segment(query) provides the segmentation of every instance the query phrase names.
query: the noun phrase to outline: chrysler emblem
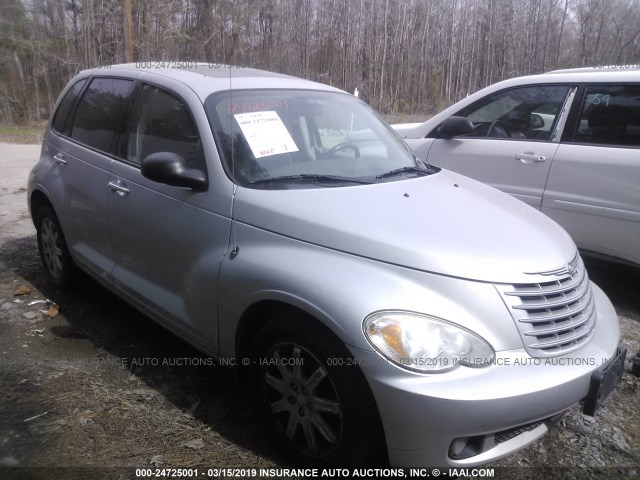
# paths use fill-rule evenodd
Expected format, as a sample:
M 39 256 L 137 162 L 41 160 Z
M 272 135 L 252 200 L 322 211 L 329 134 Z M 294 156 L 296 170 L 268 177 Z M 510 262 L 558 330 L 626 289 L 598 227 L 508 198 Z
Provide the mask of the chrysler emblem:
M 574 275 L 578 270 L 578 256 L 574 260 L 559 268 L 553 270 L 541 272 L 524 272 L 525 274 L 532 275 L 552 276 L 553 275 Z

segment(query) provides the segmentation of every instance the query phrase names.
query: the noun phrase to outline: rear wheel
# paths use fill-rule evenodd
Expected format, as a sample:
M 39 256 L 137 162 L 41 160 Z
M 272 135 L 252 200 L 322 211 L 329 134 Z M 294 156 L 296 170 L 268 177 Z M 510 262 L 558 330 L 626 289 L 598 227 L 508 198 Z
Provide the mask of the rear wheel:
M 307 323 L 304 318 L 287 317 L 270 322 L 259 332 L 254 350 L 254 384 L 257 388 L 257 399 L 280 446 L 300 464 L 322 466 L 359 466 L 379 463 L 387 455 L 383 448 L 382 431 L 374 400 L 364 377 L 347 350 L 340 342 L 321 328 Z
M 42 261 L 50 280 L 59 288 L 67 288 L 71 285 L 75 271 L 75 267 L 70 256 L 66 243 L 63 232 L 57 217 L 50 207 L 45 206 L 38 211 L 36 224 L 37 228 L 37 237 L 39 250 Z

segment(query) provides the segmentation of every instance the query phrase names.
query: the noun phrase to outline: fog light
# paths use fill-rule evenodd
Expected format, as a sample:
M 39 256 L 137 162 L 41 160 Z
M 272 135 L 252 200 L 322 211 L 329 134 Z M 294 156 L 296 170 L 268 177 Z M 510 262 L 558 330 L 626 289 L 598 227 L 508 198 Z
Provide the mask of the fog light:
M 449 446 L 449 458 L 456 460 L 460 460 L 470 458 L 480 454 L 493 446 L 493 441 L 492 443 L 493 436 L 480 435 L 480 436 L 467 437 L 455 439 Z
M 466 438 L 459 438 L 455 440 L 451 443 L 450 450 L 450 457 L 454 458 L 458 457 L 466 447 L 468 442 Z

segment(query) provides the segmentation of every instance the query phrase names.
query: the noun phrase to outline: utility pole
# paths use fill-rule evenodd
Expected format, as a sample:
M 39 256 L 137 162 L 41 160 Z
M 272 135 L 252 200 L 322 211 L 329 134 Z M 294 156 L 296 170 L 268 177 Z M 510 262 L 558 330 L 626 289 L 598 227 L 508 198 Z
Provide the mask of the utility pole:
M 132 23 L 131 19 L 132 5 L 131 0 L 123 0 L 124 24 L 124 57 L 125 63 L 129 63 L 133 62 L 132 34 Z

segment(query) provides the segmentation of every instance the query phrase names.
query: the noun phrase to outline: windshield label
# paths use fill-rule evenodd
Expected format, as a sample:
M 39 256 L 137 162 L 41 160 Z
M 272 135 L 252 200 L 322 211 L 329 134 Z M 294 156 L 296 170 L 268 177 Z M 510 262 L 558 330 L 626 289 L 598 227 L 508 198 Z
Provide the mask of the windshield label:
M 244 102 L 240 103 L 230 102 L 228 108 L 229 113 L 243 112 L 241 113 L 256 111 L 288 109 L 288 104 L 286 98 L 281 100 L 266 100 L 259 102 Z
M 235 114 L 234 116 L 242 132 L 248 143 L 255 158 L 260 158 L 290 152 L 298 152 L 298 148 L 281 119 L 276 111 L 262 111 L 249 113 Z

